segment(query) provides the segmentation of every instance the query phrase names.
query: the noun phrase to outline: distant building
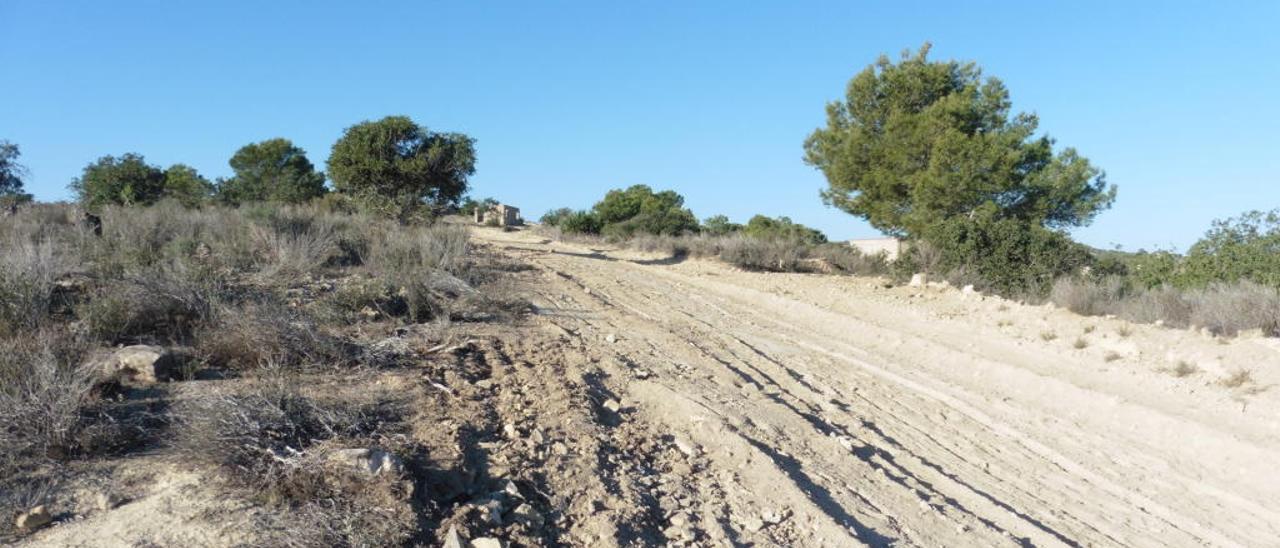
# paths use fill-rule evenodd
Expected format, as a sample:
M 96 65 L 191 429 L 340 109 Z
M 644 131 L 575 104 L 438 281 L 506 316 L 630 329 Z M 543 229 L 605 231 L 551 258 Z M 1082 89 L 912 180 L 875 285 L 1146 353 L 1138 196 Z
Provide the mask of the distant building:
M 498 226 L 519 226 L 524 224 L 518 208 L 503 204 L 499 204 L 486 209 L 476 208 L 474 215 L 475 222 L 479 224 L 495 224 Z
M 848 241 L 849 245 L 860 251 L 863 255 L 875 255 L 883 252 L 889 261 L 896 260 L 902 251 L 902 240 L 890 237 L 883 238 L 855 239 Z

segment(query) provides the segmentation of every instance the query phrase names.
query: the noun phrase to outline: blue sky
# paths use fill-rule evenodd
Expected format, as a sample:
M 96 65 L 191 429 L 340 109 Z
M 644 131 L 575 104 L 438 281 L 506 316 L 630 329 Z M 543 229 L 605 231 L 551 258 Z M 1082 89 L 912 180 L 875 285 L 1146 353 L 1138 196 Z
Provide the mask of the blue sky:
M 1091 158 L 1121 190 L 1115 207 L 1075 236 L 1098 247 L 1184 247 L 1200 236 L 1213 219 L 1280 205 L 1280 2 L 401 2 L 77 2 L 0 0 L 0 137 L 20 144 L 30 175 L 27 189 L 43 200 L 67 199 L 66 185 L 90 160 L 136 150 L 154 164 L 188 163 L 210 178 L 230 174 L 227 159 L 242 144 L 279 136 L 291 138 L 321 167 L 342 129 L 362 120 L 403 113 L 434 130 L 464 132 L 476 138 L 479 158 L 473 193 L 517 204 L 531 217 L 557 206 L 588 207 L 609 189 L 639 183 L 678 190 L 699 217 L 722 213 L 741 222 L 754 213 L 789 216 L 839 239 L 876 234 L 865 222 L 820 204 L 823 176 L 802 163 L 802 140 L 823 121 L 824 104 L 841 96 L 847 80 L 879 55 L 934 42 L 933 58 L 974 60 L 1009 86 L 1016 109 L 1039 113 L 1042 131 Z

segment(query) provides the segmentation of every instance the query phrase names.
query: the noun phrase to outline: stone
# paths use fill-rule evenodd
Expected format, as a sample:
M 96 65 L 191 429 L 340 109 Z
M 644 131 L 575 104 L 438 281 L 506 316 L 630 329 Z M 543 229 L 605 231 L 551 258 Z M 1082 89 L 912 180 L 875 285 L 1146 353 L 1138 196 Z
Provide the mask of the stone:
M 620 401 L 613 399 L 609 399 L 604 402 L 603 405 L 604 408 L 612 412 L 617 413 L 622 409 L 622 405 Z
M 377 476 L 385 474 L 398 475 L 404 473 L 404 466 L 401 459 L 388 451 L 376 448 L 343 448 L 330 451 L 326 459 L 331 463 L 373 476 Z
M 102 511 L 108 511 L 113 509 L 121 504 L 121 500 L 119 496 L 105 492 L 99 492 L 96 497 L 95 500 L 97 508 Z
M 495 538 L 485 537 L 472 540 L 470 544 L 472 548 L 503 548 L 504 546 L 501 540 Z
M 909 283 L 909 287 L 917 287 L 915 288 L 925 287 L 928 281 L 926 273 L 915 273 L 912 277 Z
M 618 339 L 616 335 L 612 333 L 606 335 L 605 339 L 607 343 L 613 344 L 611 343 L 616 343 Z
M 463 540 L 457 529 L 457 525 L 451 525 L 444 537 L 443 548 L 464 548 Z
M 978 293 L 973 284 L 969 284 L 962 287 L 961 293 L 967 296 L 974 295 Z
M 519 523 L 531 528 L 540 528 L 544 523 L 544 518 L 538 511 L 528 504 L 522 504 L 513 511 L 512 516 L 515 522 Z
M 677 449 L 688 457 L 693 457 L 698 455 L 699 451 L 697 447 L 682 439 L 677 437 L 673 442 Z
M 180 375 L 181 361 L 178 356 L 162 347 L 150 345 L 134 345 L 117 349 L 101 363 L 100 367 L 107 376 L 116 376 L 139 383 L 148 384 L 175 379 Z
M 16 528 L 22 532 L 31 532 L 48 525 L 52 522 L 52 517 L 44 505 L 40 505 L 18 516 L 15 522 Z

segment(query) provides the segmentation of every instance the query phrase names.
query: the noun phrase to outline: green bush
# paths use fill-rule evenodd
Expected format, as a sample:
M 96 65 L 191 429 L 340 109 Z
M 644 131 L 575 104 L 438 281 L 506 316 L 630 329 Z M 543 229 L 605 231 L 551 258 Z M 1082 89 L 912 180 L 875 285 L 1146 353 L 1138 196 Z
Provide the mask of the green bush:
M 826 236 L 819 231 L 794 222 L 789 218 L 784 216 L 776 218 L 772 218 L 762 215 L 754 215 L 742 230 L 745 235 L 757 238 L 778 239 L 797 241 L 811 245 L 815 245 L 828 242 Z
M 1072 241 L 1065 234 L 1013 219 L 1005 219 L 990 221 L 956 218 L 933 225 L 927 233 L 926 239 L 938 252 L 936 272 L 945 275 L 964 275 L 985 290 L 994 290 L 997 294 L 1042 296 L 1046 295 L 1055 279 L 1072 274 L 1093 263 L 1093 256 L 1086 247 Z M 909 254 L 898 268 L 911 268 L 917 258 Z
M 559 226 L 565 219 L 574 214 L 573 210 L 569 208 L 560 208 L 549 211 L 540 218 L 540 223 L 549 226 Z
M 563 231 L 567 233 L 580 234 L 600 234 L 602 227 L 602 222 L 595 214 L 589 211 L 578 211 L 570 214 L 559 221 L 558 227 Z

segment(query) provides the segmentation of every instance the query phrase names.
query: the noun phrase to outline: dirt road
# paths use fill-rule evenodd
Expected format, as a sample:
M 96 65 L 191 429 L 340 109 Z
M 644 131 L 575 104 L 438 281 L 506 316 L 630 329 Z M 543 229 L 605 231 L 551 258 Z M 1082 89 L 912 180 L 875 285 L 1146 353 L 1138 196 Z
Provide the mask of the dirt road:
M 537 267 L 533 290 L 538 322 L 561 332 L 565 345 L 585 349 L 591 365 L 565 383 L 598 383 L 605 414 L 617 411 L 613 440 L 652 438 L 662 443 L 597 451 L 594 483 L 612 500 L 597 500 L 576 515 L 575 528 L 597 527 L 598 542 L 609 544 L 661 540 L 702 544 L 960 546 L 1280 546 L 1280 389 L 1280 346 L 1256 337 L 1223 342 L 1203 334 L 1090 318 L 937 288 L 886 288 L 873 280 L 815 275 L 746 273 L 713 262 L 657 257 L 555 242 L 531 233 L 476 229 L 480 243 Z M 639 504 L 638 519 L 661 529 L 663 540 L 624 530 L 616 505 Z M 1253 379 L 1233 389 L 1220 383 L 1243 368 Z

